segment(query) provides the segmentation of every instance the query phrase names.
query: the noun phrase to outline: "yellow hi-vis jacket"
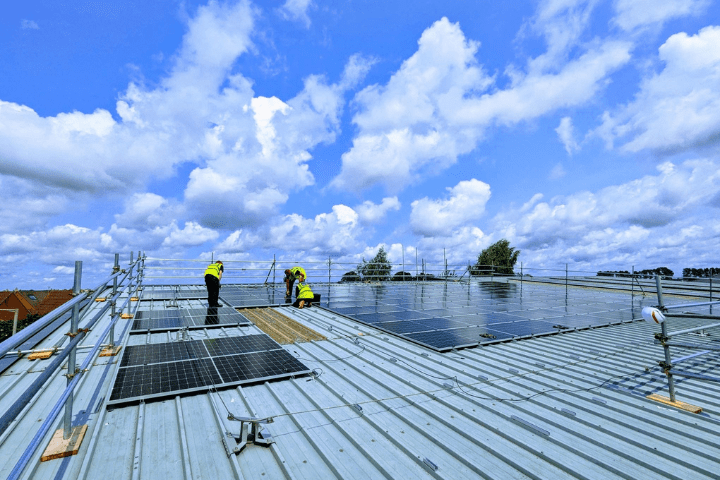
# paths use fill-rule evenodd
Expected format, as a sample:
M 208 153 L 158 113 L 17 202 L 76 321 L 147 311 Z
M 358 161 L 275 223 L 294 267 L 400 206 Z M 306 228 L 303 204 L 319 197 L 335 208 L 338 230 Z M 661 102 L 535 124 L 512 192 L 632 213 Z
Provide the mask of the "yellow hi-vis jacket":
M 291 269 L 291 272 L 297 280 L 300 276 L 301 273 L 305 280 L 307 279 L 307 276 L 304 269 L 302 267 L 296 266 Z
M 216 277 L 220 280 L 220 272 L 221 264 L 215 263 L 208 265 L 204 275 L 208 275 L 209 274 Z
M 301 283 L 298 285 L 299 291 L 297 298 L 298 299 L 313 299 L 314 295 L 309 285 L 305 283 Z

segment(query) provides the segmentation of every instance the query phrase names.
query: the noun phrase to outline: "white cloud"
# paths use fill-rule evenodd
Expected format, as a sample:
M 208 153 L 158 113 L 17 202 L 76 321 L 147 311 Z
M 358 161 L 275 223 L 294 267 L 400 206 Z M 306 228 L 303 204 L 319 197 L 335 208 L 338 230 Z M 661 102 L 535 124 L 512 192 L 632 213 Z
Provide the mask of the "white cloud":
M 606 112 L 597 133 L 606 140 L 608 147 L 612 147 L 615 142 L 623 142 L 621 149 L 628 152 L 635 152 L 645 149 L 668 152 L 674 152 L 716 144 L 720 129 L 720 92 L 717 87 L 720 83 L 720 26 L 703 28 L 697 35 L 689 36 L 685 33 L 679 33 L 670 37 L 659 49 L 659 57 L 666 65 L 662 71 L 643 81 L 640 90 L 633 101 L 614 113 Z
M 187 162 L 198 165 L 189 177 L 182 208 L 174 204 L 161 207 L 165 215 L 184 215 L 206 227 L 233 229 L 266 221 L 287 199 L 289 194 L 315 182 L 308 166 L 311 157 L 309 150 L 319 144 L 333 142 L 338 132 L 344 92 L 360 82 L 374 61 L 358 55 L 351 56 L 338 84 L 331 84 L 323 76 L 311 75 L 305 79 L 303 90 L 287 101 L 272 97 L 255 97 L 250 80 L 233 71 L 237 58 L 250 48 L 256 10 L 246 0 L 233 4 L 212 2 L 199 8 L 195 17 L 190 19 L 182 44 L 173 58 L 169 74 L 154 88 L 132 82 L 117 102 L 118 121 L 107 110 L 99 109 L 92 113 L 70 112 L 44 118 L 27 106 L 0 101 L 0 173 L 51 186 L 67 197 L 88 191 L 97 198 L 109 193 L 142 190 L 149 179 L 172 177 L 175 166 Z M 130 219 L 132 207 L 118 221 L 118 229 L 134 229 L 139 218 Z
M 330 213 L 323 213 L 311 218 L 305 218 L 297 214 L 293 214 L 275 218 L 266 225 L 253 230 L 237 230 L 231 234 L 217 246 L 216 250 L 222 253 L 235 253 L 257 248 L 271 251 L 275 249 L 293 253 L 293 258 L 300 258 L 309 255 L 322 255 L 326 254 L 343 255 L 357 251 L 362 248 L 365 231 L 361 224 L 358 213 L 353 209 L 344 205 L 334 205 Z
M 567 262 L 583 262 L 596 267 L 602 264 L 649 261 L 675 261 L 683 258 L 690 262 L 697 261 L 691 258 L 712 242 L 718 230 L 710 219 L 715 217 L 720 206 L 720 165 L 710 160 L 693 160 L 677 165 L 667 162 L 659 166 L 657 175 L 648 176 L 623 184 L 607 187 L 596 192 L 580 192 L 564 197 L 557 197 L 544 203 L 537 194 L 527 205 L 497 215 L 493 220 L 495 236 L 507 238 L 524 251 L 524 261 L 557 265 Z M 698 235 L 691 245 L 683 244 L 691 235 Z
M 115 220 L 120 226 L 138 229 L 139 230 L 147 230 L 152 228 L 171 224 L 173 220 L 182 214 L 182 207 L 175 202 L 152 193 L 136 193 L 126 199 L 124 212 L 120 214 L 115 214 Z
M 414 232 L 426 236 L 435 236 L 446 237 L 452 235 L 452 230 L 480 218 L 484 214 L 486 204 L 490 197 L 490 186 L 482 181 L 472 179 L 468 181 L 461 181 L 453 188 L 448 187 L 449 197 L 445 200 L 433 200 L 426 197 L 412 202 L 411 207 L 410 224 Z
M 310 28 L 311 21 L 308 15 L 307 11 L 313 4 L 312 0 L 286 0 L 284 4 L 279 8 L 279 12 L 282 17 L 288 20 L 292 20 L 300 22 L 304 24 L 306 28 Z
M 31 29 L 35 30 L 39 29 L 39 26 L 36 21 L 24 19 L 22 20 L 21 21 L 21 28 L 24 29 Z
M 164 239 L 162 247 L 178 247 L 199 246 L 210 240 L 215 240 L 219 235 L 216 231 L 202 227 L 196 223 L 190 222 L 186 222 L 185 227 L 181 230 L 174 223 L 170 234 Z
M 579 150 L 579 146 L 575 140 L 574 135 L 574 129 L 571 117 L 563 117 L 559 125 L 555 130 L 560 140 L 563 144 L 569 156 L 571 154 Z
M 594 42 L 574 58 L 559 65 L 548 60 L 535 64 L 529 62 L 527 74 L 512 68 L 513 85 L 503 90 L 494 89 L 495 80 L 484 73 L 476 58 L 479 44 L 465 38 L 459 26 L 443 18 L 422 33 L 417 52 L 406 60 L 385 86 L 373 85 L 358 93 L 355 99 L 360 111 L 353 119 L 359 130 L 351 149 L 342 155 L 342 171 L 331 183 L 335 188 L 359 191 L 381 183 L 388 191 L 395 192 L 418 180 L 421 176 L 437 172 L 456 162 L 458 156 L 473 151 L 483 136 L 486 128 L 493 125 L 511 125 L 538 117 L 560 108 L 581 105 L 593 99 L 606 82 L 608 75 L 629 61 L 630 43 L 620 41 Z
M 401 205 L 397 197 L 385 197 L 380 204 L 375 204 L 370 201 L 366 201 L 354 208 L 361 222 L 367 224 L 373 224 L 381 221 L 390 210 L 400 210 Z
M 643 27 L 652 24 L 661 24 L 668 20 L 689 15 L 699 15 L 705 8 L 709 4 L 709 0 L 616 0 L 614 5 L 616 16 L 612 21 L 624 30 L 629 31 L 639 27 Z

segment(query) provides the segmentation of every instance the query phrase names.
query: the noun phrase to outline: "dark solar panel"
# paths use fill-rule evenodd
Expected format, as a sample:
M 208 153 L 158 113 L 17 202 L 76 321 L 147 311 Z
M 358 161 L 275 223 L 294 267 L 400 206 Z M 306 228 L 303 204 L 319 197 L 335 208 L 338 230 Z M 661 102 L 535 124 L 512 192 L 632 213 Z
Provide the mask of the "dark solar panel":
M 239 337 L 224 337 L 203 340 L 204 345 L 213 357 L 217 356 L 260 351 L 267 350 L 281 349 L 282 347 L 267 335 L 263 334 L 251 335 Z
M 138 333 L 171 331 L 183 328 L 193 329 L 206 328 L 234 325 L 246 326 L 252 324 L 248 319 L 231 307 L 221 307 L 219 308 L 181 309 L 140 311 L 136 313 L 130 333 Z
M 311 372 L 299 360 L 283 349 L 264 351 L 245 354 L 218 357 L 213 359 L 221 376 L 226 383 L 241 382 L 260 379 L 269 379 Z
M 134 398 L 145 398 L 165 393 L 184 391 L 191 391 L 198 388 L 221 383 L 222 381 L 209 358 L 197 360 L 189 360 L 130 367 L 119 369 L 111 395 L 110 401 Z
M 211 386 L 218 387 L 231 386 L 253 381 L 263 381 L 311 373 L 308 368 L 265 334 L 235 337 L 131 346 L 125 349 L 108 404 L 112 405 L 207 390 Z
M 426 283 L 406 283 L 373 286 L 358 284 L 333 285 L 327 292 L 326 303 L 328 308 L 365 324 L 442 351 L 465 344 L 485 343 L 517 337 L 558 332 L 556 325 L 571 328 L 604 325 L 639 318 L 641 308 L 635 296 L 635 309 L 631 310 L 628 295 L 604 292 L 584 291 L 575 298 L 567 296 L 563 287 L 527 284 L 523 286 L 516 283 L 500 284 L 479 282 L 467 284 L 438 282 Z

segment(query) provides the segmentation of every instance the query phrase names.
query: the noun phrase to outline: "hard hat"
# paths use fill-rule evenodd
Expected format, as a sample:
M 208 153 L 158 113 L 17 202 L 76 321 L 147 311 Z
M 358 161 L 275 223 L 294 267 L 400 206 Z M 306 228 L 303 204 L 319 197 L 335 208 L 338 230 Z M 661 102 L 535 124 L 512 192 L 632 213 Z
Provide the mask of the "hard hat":
M 642 315 L 645 320 L 650 323 L 659 324 L 665 322 L 665 317 L 662 312 L 658 309 L 653 307 L 644 307 L 642 311 Z

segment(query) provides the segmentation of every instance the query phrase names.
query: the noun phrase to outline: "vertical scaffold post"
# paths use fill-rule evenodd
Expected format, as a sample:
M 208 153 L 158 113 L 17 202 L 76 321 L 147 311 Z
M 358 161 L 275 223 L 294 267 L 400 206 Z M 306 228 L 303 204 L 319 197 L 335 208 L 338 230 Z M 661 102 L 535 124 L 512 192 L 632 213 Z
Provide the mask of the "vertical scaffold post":
M 328 285 L 330 285 L 331 281 L 331 258 L 332 257 L 328 256 Z
M 116 301 L 115 296 L 117 293 L 117 287 L 118 281 L 116 276 L 113 280 L 112 298 L 113 297 L 111 305 L 111 319 L 115 318 L 116 312 Z M 115 324 L 111 323 L 111 329 L 109 335 L 109 344 L 112 349 L 115 346 L 114 341 L 114 328 Z M 119 264 L 119 253 L 116 253 L 114 259 L 113 275 L 120 271 Z
M 668 337 L 667 336 L 667 320 L 661 323 L 662 343 L 664 351 L 665 363 L 664 370 L 668 380 L 668 384 L 670 401 L 675 403 L 676 399 L 674 381 L 671 370 L 672 367 L 671 362 L 671 357 L 670 348 L 667 344 Z M 661 311 L 665 309 L 664 304 L 663 297 L 660 274 L 656 274 L 656 283 L 658 302 L 658 307 Z
M 273 258 L 273 286 L 275 285 L 276 281 L 276 256 L 274 253 Z
M 634 289 L 635 275 L 634 266 L 632 266 L 631 273 L 631 308 L 632 308 L 634 301 Z
M 523 262 L 521 262 L 521 273 L 520 277 L 521 283 L 521 294 L 522 296 L 523 279 Z
M 65 405 L 64 423 L 63 434 L 64 439 L 70 438 L 72 430 L 73 391 L 71 392 Z M 73 378 L 76 373 L 76 347 L 73 347 L 68 356 L 68 363 L 67 386 L 71 383 Z M 82 261 L 76 261 L 75 266 L 73 290 L 73 296 L 80 295 L 81 285 Z M 72 312 L 70 332 L 71 336 L 77 335 L 78 331 L 79 315 L 79 305 L 77 302 L 73 307 Z
M 566 294 L 566 298 L 567 300 L 568 292 L 568 265 L 566 262 L 565 271 L 565 280 Z

